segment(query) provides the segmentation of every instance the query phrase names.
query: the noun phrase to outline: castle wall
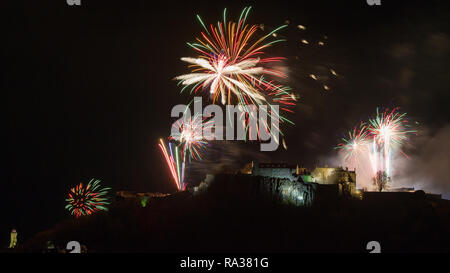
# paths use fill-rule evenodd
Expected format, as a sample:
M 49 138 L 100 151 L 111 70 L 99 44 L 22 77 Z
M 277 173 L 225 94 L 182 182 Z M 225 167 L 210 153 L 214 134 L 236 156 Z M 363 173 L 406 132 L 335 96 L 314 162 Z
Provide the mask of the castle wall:
M 286 178 L 264 177 L 259 177 L 260 181 L 260 187 L 262 192 L 267 195 L 278 200 L 280 203 L 298 206 L 309 206 L 313 204 L 315 197 L 316 186 L 311 183 L 305 183 L 298 181 L 294 181 L 290 179 Z
M 318 167 L 316 167 L 312 173 L 311 171 L 311 174 L 314 178 L 315 182 L 321 184 L 334 184 L 347 182 L 356 184 L 356 172 L 352 171 L 345 170 L 341 168 Z
M 211 176 L 203 182 L 204 183 L 195 189 L 193 193 L 200 193 L 204 190 L 209 190 L 211 183 L 213 189 L 220 188 L 220 192 L 224 194 L 232 194 L 236 195 L 248 194 L 252 196 L 263 196 L 274 201 L 284 204 L 299 206 L 309 206 L 315 203 L 325 203 L 336 199 L 342 196 L 357 196 L 356 185 L 356 177 L 355 172 L 350 171 L 339 168 L 317 168 L 311 173 L 305 168 L 284 164 L 276 164 L 272 163 L 262 164 L 252 162 L 243 170 L 238 174 L 233 175 L 227 174 L 222 174 L 216 175 L 213 180 Z
M 284 178 L 297 181 L 298 179 L 297 172 L 297 168 L 292 166 L 288 166 L 283 164 L 262 164 L 262 166 L 261 166 L 257 163 L 253 166 L 252 175 L 257 176 L 269 177 L 276 178 Z

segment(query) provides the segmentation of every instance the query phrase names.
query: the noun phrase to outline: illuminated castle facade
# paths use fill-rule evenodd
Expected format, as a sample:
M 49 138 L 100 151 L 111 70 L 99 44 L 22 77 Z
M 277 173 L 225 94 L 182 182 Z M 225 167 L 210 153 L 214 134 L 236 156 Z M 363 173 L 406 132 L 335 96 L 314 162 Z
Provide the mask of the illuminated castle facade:
M 252 162 L 240 172 L 253 176 L 261 177 L 263 181 L 269 182 L 268 189 L 271 193 L 279 194 L 284 203 L 288 203 L 298 205 L 310 205 L 315 202 L 325 199 L 336 198 L 343 196 L 361 198 L 361 193 L 356 188 L 356 175 L 355 170 L 352 171 L 341 167 L 333 168 L 327 166 L 323 167 L 317 167 L 312 171 L 305 168 L 302 168 L 297 165 L 291 165 L 283 163 L 266 163 Z

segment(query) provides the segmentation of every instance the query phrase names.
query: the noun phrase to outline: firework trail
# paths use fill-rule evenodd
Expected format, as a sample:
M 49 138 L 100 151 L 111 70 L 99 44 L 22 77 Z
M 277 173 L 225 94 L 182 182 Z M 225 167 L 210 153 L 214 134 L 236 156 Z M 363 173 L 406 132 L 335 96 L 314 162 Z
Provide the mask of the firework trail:
M 66 200 L 68 203 L 65 208 L 70 211 L 73 216 L 74 214 L 77 218 L 81 216 L 90 215 L 98 211 L 102 210 L 107 211 L 106 205 L 110 204 L 106 196 L 110 188 L 100 188 L 100 180 L 91 179 L 89 183 L 85 186 L 81 183 L 71 189 Z
M 220 100 L 223 105 L 235 102 L 245 108 L 249 105 L 269 105 L 273 103 L 279 104 L 282 110 L 293 112 L 289 108 L 295 106 L 295 96 L 290 93 L 291 89 L 268 80 L 266 76 L 287 77 L 281 71 L 267 67 L 271 64 L 279 62 L 286 58 L 278 57 L 263 57 L 265 49 L 272 45 L 285 40 L 281 39 L 268 41 L 269 37 L 273 37 L 278 31 L 286 27 L 285 25 L 279 27 L 259 38 L 255 38 L 257 30 L 261 27 L 257 25 L 250 26 L 246 24 L 247 17 L 252 7 L 246 7 L 242 12 L 237 23 L 227 21 L 225 8 L 223 15 L 223 22 L 218 22 L 216 26 L 210 25 L 209 30 L 199 16 L 197 18 L 204 29 L 196 43 L 187 43 L 200 55 L 196 58 L 184 57 L 180 59 L 188 63 L 192 72 L 175 78 L 183 86 L 182 93 L 186 88 L 191 87 L 191 92 L 197 93 L 201 90 L 208 90 L 213 103 Z M 269 116 L 282 122 L 293 123 L 286 118 L 269 110 Z M 265 130 L 268 124 L 264 124 Z
M 342 138 L 343 142 L 335 148 L 340 150 L 344 155 L 346 163 L 353 166 L 357 166 L 365 170 L 370 169 L 370 177 L 374 177 L 379 171 L 384 171 L 390 179 L 393 173 L 393 161 L 395 158 L 395 153 L 399 151 L 405 156 L 408 157 L 401 149 L 403 145 L 407 142 L 409 134 L 417 132 L 410 127 L 406 118 L 406 113 L 400 113 L 396 107 L 392 110 L 387 109 L 381 113 L 377 107 L 377 112 L 375 117 L 370 119 L 365 123 L 361 123 L 359 127 L 356 127 L 348 133 L 348 138 Z M 366 161 L 371 167 L 367 168 Z
M 167 146 L 161 138 L 159 144 L 158 144 L 164 156 L 178 190 L 180 191 L 185 190 L 186 186 L 185 182 L 185 170 L 191 159 L 198 160 L 202 160 L 202 152 L 204 152 L 208 143 L 207 140 L 212 138 L 212 128 L 214 128 L 214 124 L 211 120 L 207 121 L 209 117 L 203 117 L 201 113 L 197 113 L 192 117 L 186 114 L 182 116 L 184 117 L 172 125 L 173 126 L 172 134 L 169 139 L 179 143 L 177 144 L 179 145 L 169 142 Z
M 160 143 L 158 145 L 162 152 L 170 171 L 176 186 L 179 191 L 185 190 L 184 178 L 185 164 L 185 160 L 181 161 L 180 151 L 177 146 L 169 142 L 167 146 L 163 140 L 164 139 L 160 139 Z
M 331 60 L 335 59 L 329 50 L 333 43 L 330 43 L 327 35 L 319 34 L 315 32 L 312 28 L 300 24 L 296 26 L 297 31 L 293 32 L 295 36 L 292 38 L 298 46 L 299 52 L 296 53 L 295 60 L 303 65 L 292 67 L 295 77 L 301 79 L 301 83 L 296 85 L 302 86 L 303 90 L 313 83 L 308 79 L 312 79 L 315 83 L 311 86 L 315 87 L 320 86 L 321 90 L 328 92 L 332 90 L 333 82 L 338 79 L 339 75 L 334 67 L 336 64 Z M 303 87 L 306 83 L 307 85 Z

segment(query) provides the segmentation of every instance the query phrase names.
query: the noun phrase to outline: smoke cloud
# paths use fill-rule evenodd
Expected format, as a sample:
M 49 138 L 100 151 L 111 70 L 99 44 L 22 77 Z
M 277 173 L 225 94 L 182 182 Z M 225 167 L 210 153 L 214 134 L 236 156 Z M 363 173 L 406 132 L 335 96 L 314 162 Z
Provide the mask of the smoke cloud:
M 396 176 L 393 183 L 396 187 L 409 186 L 413 186 L 417 189 L 422 189 L 425 191 L 440 194 L 446 199 L 450 199 L 450 183 L 449 179 L 450 167 L 450 124 L 448 124 L 437 130 L 424 129 L 416 138 L 414 142 L 414 148 L 409 153 L 409 159 L 405 158 L 398 159 L 396 163 Z
M 269 153 L 259 152 L 259 143 L 255 142 L 231 141 L 210 141 L 208 144 L 207 152 L 204 153 L 202 160 L 193 160 L 188 166 L 187 172 L 189 172 L 188 183 L 197 184 L 205 178 L 206 174 L 211 174 L 227 172 L 234 172 L 242 168 L 251 161 L 258 160 L 261 162 L 270 162 L 270 158 L 268 154 Z M 255 145 L 254 149 L 252 149 L 251 145 Z

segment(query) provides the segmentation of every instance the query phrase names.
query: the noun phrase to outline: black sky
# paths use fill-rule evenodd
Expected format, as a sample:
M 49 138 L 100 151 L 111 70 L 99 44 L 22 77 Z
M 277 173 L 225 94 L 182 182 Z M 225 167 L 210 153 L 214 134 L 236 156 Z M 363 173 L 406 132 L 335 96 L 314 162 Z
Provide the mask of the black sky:
M 235 19 L 246 5 L 254 6 L 247 22 L 256 24 L 264 23 L 267 28 L 278 26 L 289 20 L 290 27 L 281 33 L 289 41 L 271 52 L 288 58 L 285 64 L 289 73 L 288 83 L 301 97 L 295 116 L 291 116 L 297 125 L 285 128 L 288 151 L 280 150 L 267 156 L 272 160 L 313 165 L 321 158 L 331 155 L 340 135 L 373 113 L 378 106 L 399 106 L 412 120 L 417 121 L 432 135 L 449 124 L 449 44 L 449 1 L 382 1 L 381 7 L 368 6 L 365 0 L 353 1 L 193 1 L 177 2 L 82 0 L 82 7 L 69 7 L 64 0 L 56 1 L 13 1 L 2 8 L 4 22 L 2 36 L 1 88 L 3 96 L 3 163 L 1 167 L 2 184 L 0 242 L 7 241 L 8 231 L 14 224 L 25 237 L 50 226 L 67 215 L 64 209 L 65 194 L 73 184 L 95 177 L 117 190 L 173 192 L 174 188 L 168 181 L 168 173 L 156 146 L 158 138 L 168 136 L 171 122 L 170 111 L 172 106 L 190 101 L 189 94 L 180 95 L 174 77 L 187 72 L 185 65 L 178 58 L 195 54 L 186 44 L 202 30 L 194 16 L 199 13 L 206 22 L 215 22 L 221 17 L 223 8 L 227 7 L 230 19 Z M 340 77 L 326 81 L 331 89 L 328 93 L 316 82 L 307 76 L 309 71 L 317 73 L 327 68 L 335 69 Z M 326 46 L 322 49 L 301 46 L 300 40 L 305 37 L 315 42 L 324 35 L 328 37 Z M 302 33 L 295 27 L 300 23 L 308 29 Z

